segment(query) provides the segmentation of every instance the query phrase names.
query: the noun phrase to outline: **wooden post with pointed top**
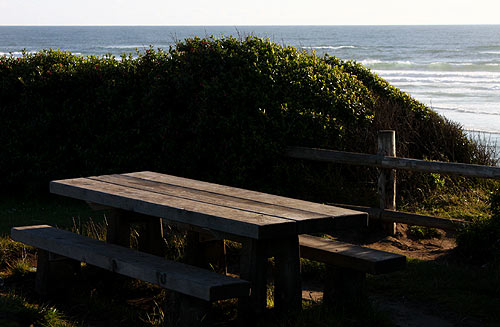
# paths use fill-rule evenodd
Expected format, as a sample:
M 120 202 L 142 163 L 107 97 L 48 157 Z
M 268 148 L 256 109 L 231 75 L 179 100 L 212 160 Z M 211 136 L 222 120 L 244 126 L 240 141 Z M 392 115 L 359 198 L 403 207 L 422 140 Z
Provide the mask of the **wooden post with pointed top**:
M 396 169 L 381 169 L 378 181 L 378 185 L 379 205 L 381 209 L 396 210 Z M 378 155 L 394 157 L 396 156 L 396 139 L 394 130 L 383 130 L 378 132 Z M 386 222 L 382 224 L 384 228 L 389 234 L 394 235 L 396 231 L 396 224 L 393 222 Z

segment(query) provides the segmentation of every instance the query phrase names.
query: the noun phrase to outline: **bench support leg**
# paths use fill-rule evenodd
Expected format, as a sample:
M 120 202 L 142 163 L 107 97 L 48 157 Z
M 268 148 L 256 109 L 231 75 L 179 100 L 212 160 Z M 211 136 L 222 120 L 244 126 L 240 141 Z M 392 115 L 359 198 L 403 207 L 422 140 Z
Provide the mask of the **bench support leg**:
M 324 305 L 337 305 L 358 303 L 366 300 L 366 273 L 346 268 L 340 268 L 327 264 L 326 266 L 327 272 L 326 274 L 323 300 Z
M 197 298 L 175 292 L 172 292 L 168 300 L 166 311 L 170 314 L 167 318 L 168 322 L 174 326 L 201 326 L 208 321 L 211 307 L 211 303 Z
M 67 283 L 71 283 L 74 276 L 80 272 L 80 262 L 72 259 L 57 255 L 53 253 L 39 249 L 37 251 L 37 270 L 35 282 L 35 289 L 38 294 L 43 295 L 48 295 L 52 293 L 63 291 L 67 287 Z

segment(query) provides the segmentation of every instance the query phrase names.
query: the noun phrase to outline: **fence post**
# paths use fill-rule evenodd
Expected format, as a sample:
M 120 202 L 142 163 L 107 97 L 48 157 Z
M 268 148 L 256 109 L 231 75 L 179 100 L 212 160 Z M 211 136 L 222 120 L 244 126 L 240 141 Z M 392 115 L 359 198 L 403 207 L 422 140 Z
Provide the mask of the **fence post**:
M 381 169 L 378 181 L 378 185 L 379 205 L 381 209 L 396 210 L 396 169 Z M 378 150 L 377 154 L 387 156 L 396 157 L 396 147 L 395 130 L 383 130 L 378 132 Z M 396 226 L 395 222 L 384 222 L 383 227 L 389 234 L 394 235 L 396 231 Z

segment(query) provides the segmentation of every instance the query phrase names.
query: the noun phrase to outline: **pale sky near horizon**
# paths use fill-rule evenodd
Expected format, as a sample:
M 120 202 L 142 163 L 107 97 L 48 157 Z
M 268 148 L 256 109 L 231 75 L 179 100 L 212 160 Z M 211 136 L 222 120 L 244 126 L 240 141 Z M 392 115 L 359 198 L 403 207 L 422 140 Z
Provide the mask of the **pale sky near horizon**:
M 449 24 L 500 24 L 500 0 L 494 0 L 344 0 L 340 1 L 334 0 L 255 0 L 242 2 L 226 0 L 214 0 L 210 1 L 196 0 L 171 1 L 165 0 L 88 0 L 84 1 L 66 0 L 0 0 L 0 25 L 205 25 L 346 25 L 404 25 Z

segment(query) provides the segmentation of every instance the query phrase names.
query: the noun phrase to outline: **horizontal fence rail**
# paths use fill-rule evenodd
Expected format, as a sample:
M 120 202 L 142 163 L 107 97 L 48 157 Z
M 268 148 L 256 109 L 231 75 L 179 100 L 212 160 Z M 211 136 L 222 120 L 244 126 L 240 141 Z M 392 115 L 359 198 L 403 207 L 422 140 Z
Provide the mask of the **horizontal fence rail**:
M 318 161 L 375 167 L 385 169 L 398 169 L 432 173 L 448 174 L 472 177 L 498 179 L 500 179 L 500 167 L 485 166 L 469 164 L 432 161 L 377 155 L 338 151 L 323 149 L 300 147 L 287 147 L 287 156 L 294 158 Z
M 468 225 L 469 222 L 461 220 L 436 217 L 422 215 L 411 213 L 401 212 L 376 208 L 361 206 L 342 204 L 331 204 L 331 205 L 348 209 L 360 211 L 368 213 L 370 220 L 378 220 L 388 222 L 392 222 L 396 221 L 404 224 L 422 226 L 447 230 L 456 231 Z
M 395 204 L 396 192 L 395 173 L 397 169 L 412 171 L 455 175 L 480 178 L 500 179 L 500 167 L 485 166 L 479 165 L 413 159 L 396 157 L 395 152 L 395 132 L 390 130 L 379 131 L 378 140 L 378 155 L 313 148 L 290 146 L 286 148 L 286 155 L 292 158 L 343 164 L 375 167 L 380 169 L 378 181 L 378 191 L 380 208 L 367 207 L 343 204 L 333 204 L 336 206 L 365 212 L 369 214 L 370 220 L 380 221 L 388 232 L 394 235 L 395 229 L 395 222 L 411 225 L 423 226 L 455 231 L 468 225 L 467 221 L 429 216 L 396 211 Z

